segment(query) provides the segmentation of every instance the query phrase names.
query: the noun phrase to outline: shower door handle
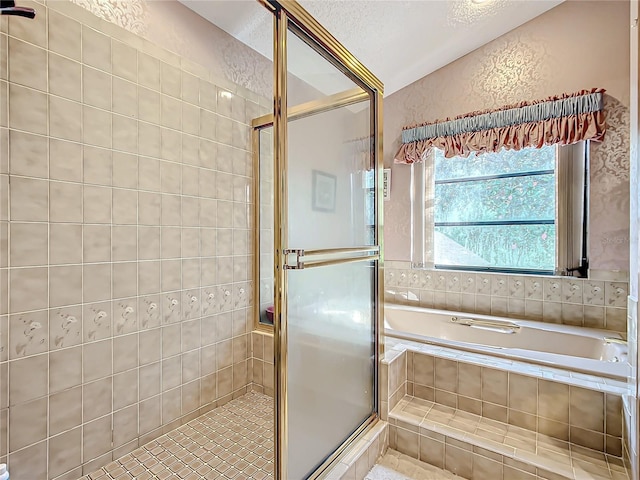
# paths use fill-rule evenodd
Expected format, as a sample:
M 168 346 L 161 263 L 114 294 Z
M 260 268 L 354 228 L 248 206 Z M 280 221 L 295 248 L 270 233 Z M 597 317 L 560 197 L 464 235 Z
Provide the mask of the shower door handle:
M 379 246 L 367 246 L 365 247 L 357 247 L 326 249 L 307 250 L 301 249 L 287 249 L 283 251 L 285 257 L 284 268 L 288 270 L 299 270 L 301 269 L 364 261 L 371 261 L 379 259 Z

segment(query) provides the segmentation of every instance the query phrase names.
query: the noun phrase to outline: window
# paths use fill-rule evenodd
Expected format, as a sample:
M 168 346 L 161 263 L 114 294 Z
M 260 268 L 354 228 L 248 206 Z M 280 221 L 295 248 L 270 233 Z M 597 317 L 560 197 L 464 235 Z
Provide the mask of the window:
M 586 150 L 582 144 L 577 147 L 546 146 L 542 148 L 528 148 L 517 151 L 504 149 L 497 153 L 471 154 L 467 157 L 445 158 L 442 151 L 434 149 L 426 163 L 425 192 L 425 226 L 426 264 L 437 268 L 547 274 L 566 273 L 586 267 L 586 250 L 584 240 L 585 154 Z

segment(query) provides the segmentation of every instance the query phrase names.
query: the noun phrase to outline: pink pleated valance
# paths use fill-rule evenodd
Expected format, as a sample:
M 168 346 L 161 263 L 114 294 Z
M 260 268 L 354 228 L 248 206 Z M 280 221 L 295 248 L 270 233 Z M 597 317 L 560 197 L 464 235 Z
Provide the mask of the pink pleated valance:
M 503 148 L 518 150 L 527 147 L 539 147 L 556 144 L 565 145 L 585 140 L 602 141 L 606 130 L 603 100 L 604 89 L 592 89 L 531 102 L 522 102 L 497 109 L 478 111 L 439 121 L 404 127 L 402 134 L 402 145 L 395 157 L 395 162 L 407 164 L 422 161 L 424 154 L 433 147 L 443 150 L 446 157 L 465 156 L 472 152 L 497 152 Z

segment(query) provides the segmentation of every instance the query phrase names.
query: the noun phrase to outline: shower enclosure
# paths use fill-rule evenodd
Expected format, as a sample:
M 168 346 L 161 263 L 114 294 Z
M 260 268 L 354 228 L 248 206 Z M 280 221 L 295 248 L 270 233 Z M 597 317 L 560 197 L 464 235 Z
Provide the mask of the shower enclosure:
M 293 480 L 319 477 L 378 419 L 377 366 L 379 355 L 381 236 L 381 84 L 296 2 L 264 0 L 252 3 L 271 36 L 261 35 L 271 54 L 259 54 L 186 8 L 224 8 L 215 2 L 23 0 L 18 11 L 30 16 L 0 14 L 0 463 L 8 463 L 12 480 L 70 480 L 130 475 L 136 478 L 238 478 Z

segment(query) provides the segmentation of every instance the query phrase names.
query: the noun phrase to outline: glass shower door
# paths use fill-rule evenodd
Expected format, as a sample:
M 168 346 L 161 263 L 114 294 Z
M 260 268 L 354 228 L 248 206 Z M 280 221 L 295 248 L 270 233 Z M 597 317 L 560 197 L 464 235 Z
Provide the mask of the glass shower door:
M 276 322 L 276 337 L 281 337 L 280 360 L 284 367 L 278 392 L 282 398 L 280 416 L 285 410 L 284 441 L 286 450 L 284 470 L 280 470 L 281 477 L 293 480 L 308 478 L 355 432 L 376 415 L 376 336 L 378 269 L 379 250 L 372 232 L 375 226 L 375 210 L 370 203 L 376 192 L 368 180 L 374 167 L 372 147 L 373 94 L 326 57 L 314 43 L 290 24 L 286 40 L 288 77 L 287 86 L 286 163 L 282 165 L 280 191 L 276 186 L 276 204 L 282 206 L 280 243 L 282 260 L 280 300 L 281 322 Z

